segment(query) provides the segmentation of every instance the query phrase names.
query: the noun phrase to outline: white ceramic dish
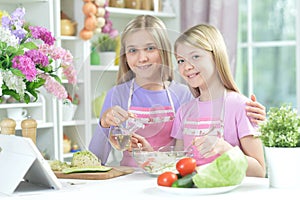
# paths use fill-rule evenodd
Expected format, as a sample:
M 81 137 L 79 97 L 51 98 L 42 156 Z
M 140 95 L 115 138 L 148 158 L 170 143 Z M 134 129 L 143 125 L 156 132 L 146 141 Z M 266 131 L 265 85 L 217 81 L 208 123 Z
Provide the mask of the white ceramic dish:
M 240 185 L 236 185 L 234 186 L 219 187 L 211 188 L 177 188 L 171 187 L 157 186 L 158 189 L 164 192 L 170 193 L 178 195 L 210 195 L 224 193 L 231 191 L 238 187 Z

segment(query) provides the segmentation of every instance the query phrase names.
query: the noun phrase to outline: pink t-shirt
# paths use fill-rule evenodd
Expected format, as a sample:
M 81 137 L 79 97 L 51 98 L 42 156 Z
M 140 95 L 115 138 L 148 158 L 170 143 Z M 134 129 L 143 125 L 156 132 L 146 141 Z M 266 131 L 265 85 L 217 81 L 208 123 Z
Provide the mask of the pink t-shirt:
M 197 135 L 201 135 L 201 130 L 205 133 L 211 126 L 213 123 L 218 129 L 223 130 L 223 134 L 224 140 L 231 144 L 233 146 L 239 146 L 241 149 L 241 145 L 239 140 L 243 137 L 250 135 L 256 135 L 257 133 L 256 127 L 252 124 L 248 117 L 247 118 L 245 107 L 246 103 L 249 99 L 241 94 L 234 92 L 227 92 L 225 103 L 222 98 L 207 102 L 201 102 L 198 98 L 191 101 L 183 105 L 179 108 L 174 121 L 171 136 L 177 139 L 183 140 L 185 148 L 187 148 L 191 146 L 193 140 Z M 207 158 L 204 160 L 197 160 L 198 165 L 213 161 L 217 156 L 211 158 Z M 224 120 L 224 128 L 222 128 L 220 121 L 223 118 Z M 221 111 L 224 104 L 224 118 Z

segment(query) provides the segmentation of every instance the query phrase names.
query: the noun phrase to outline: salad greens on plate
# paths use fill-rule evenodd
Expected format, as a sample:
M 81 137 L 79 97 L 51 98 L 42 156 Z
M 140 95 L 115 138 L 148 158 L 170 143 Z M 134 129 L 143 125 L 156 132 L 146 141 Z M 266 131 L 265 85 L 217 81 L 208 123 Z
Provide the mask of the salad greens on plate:
M 193 181 L 196 187 L 201 188 L 208 188 L 219 187 L 232 186 L 240 184 L 246 175 L 246 171 L 248 166 L 248 163 L 246 157 L 243 153 L 238 147 L 235 147 L 230 150 L 224 153 L 216 159 L 211 163 L 197 167 L 197 174 L 193 177 Z

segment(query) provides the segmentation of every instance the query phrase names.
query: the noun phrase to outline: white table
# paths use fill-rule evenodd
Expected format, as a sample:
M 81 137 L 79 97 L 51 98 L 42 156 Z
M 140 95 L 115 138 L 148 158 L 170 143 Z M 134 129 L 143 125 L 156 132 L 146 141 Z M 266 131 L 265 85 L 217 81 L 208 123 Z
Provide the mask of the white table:
M 122 199 L 157 200 L 163 199 L 164 200 L 170 199 L 174 200 L 178 199 L 182 200 L 188 198 L 190 200 L 196 199 L 198 200 L 203 197 L 207 200 L 211 199 L 216 200 L 233 200 L 235 199 L 240 200 L 243 198 L 256 200 L 264 198 L 267 199 L 279 198 L 286 199 L 287 195 L 292 197 L 299 196 L 299 188 L 281 189 L 270 188 L 269 183 L 267 178 L 259 178 L 247 177 L 243 180 L 242 184 L 233 190 L 226 193 L 209 195 L 203 195 L 179 194 L 181 195 L 164 192 L 159 189 L 156 184 L 156 177 L 151 177 L 138 171 L 132 174 L 106 180 L 88 180 L 66 179 L 60 179 L 63 185 L 63 188 L 59 190 L 53 190 L 49 189 L 45 190 L 26 192 L 16 192 L 10 196 L 5 196 L 0 194 L 0 200 L 5 199 L 9 200 L 16 199 L 41 200 L 61 200 L 59 199 L 68 200 L 81 199 L 79 200 L 98 199 L 109 198 L 114 200 L 117 199 Z

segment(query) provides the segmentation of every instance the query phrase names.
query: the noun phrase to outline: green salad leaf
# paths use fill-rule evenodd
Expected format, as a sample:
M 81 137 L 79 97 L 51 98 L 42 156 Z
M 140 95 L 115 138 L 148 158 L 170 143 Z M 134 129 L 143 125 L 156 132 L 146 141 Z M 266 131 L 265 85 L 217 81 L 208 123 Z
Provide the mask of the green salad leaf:
M 197 174 L 193 177 L 193 181 L 196 187 L 201 188 L 223 187 L 227 186 L 231 186 L 240 184 L 246 175 L 246 171 L 248 166 L 248 163 L 246 157 L 240 149 L 239 147 L 235 147 L 230 150 L 224 153 L 216 159 L 211 163 L 197 167 Z

